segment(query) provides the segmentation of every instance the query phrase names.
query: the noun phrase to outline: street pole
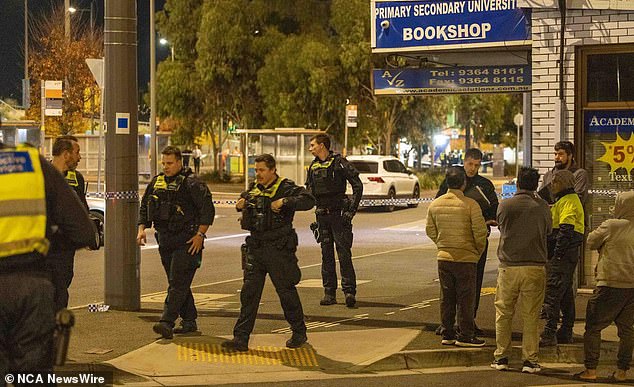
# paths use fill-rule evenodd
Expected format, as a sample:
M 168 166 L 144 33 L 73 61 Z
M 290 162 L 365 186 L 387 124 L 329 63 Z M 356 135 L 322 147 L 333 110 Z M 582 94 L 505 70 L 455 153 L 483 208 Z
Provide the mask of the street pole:
M 105 245 L 105 303 L 115 310 L 140 310 L 140 250 L 136 243 L 138 210 L 139 206 L 138 183 L 138 128 L 137 113 L 138 109 L 137 84 L 137 28 L 136 1 L 128 0 L 105 0 L 104 44 L 105 48 L 105 119 L 107 124 L 106 143 L 106 185 L 105 194 L 106 204 Z
M 348 125 L 347 120 L 346 118 L 344 137 L 344 148 L 342 153 L 343 157 L 346 157 L 347 155 L 348 137 Z
M 70 18 L 70 0 L 65 0 L 64 5 L 64 18 L 65 22 L 64 26 L 65 36 L 67 43 L 69 43 L 71 39 L 70 40 L 71 35 Z
M 151 176 L 157 175 L 157 142 L 156 135 L 157 137 L 156 122 L 156 43 L 155 39 L 156 35 L 155 28 L 155 0 L 150 0 L 150 127 L 151 133 L 150 158 Z
M 29 42 L 28 33 L 28 0 L 24 0 L 24 77 L 22 85 L 23 90 L 22 103 L 23 110 L 27 110 L 30 106 L 30 91 L 29 74 L 28 67 L 29 49 L 28 40 Z

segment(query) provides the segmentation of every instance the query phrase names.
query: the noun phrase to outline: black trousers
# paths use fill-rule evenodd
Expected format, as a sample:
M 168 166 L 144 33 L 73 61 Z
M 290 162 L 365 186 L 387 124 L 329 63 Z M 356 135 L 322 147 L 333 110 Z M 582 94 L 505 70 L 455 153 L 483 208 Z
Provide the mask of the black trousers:
M 159 253 L 161 257 L 161 261 L 167 276 L 169 285 L 161 320 L 173 326 L 176 319 L 180 316 L 183 320 L 192 321 L 197 318 L 197 312 L 191 290 L 191 285 L 194 275 L 200 264 L 202 256 L 202 251 L 195 255 L 191 255 L 186 251 L 191 245 L 185 245 L 175 248 L 170 248 L 162 247 L 159 242 Z
M 596 369 L 599 362 L 601 339 L 601 331 L 615 321 L 620 339 L 617 357 L 617 367 L 622 370 L 629 370 L 634 348 L 634 288 L 626 288 L 598 287 L 588 302 L 586 313 L 586 324 L 584 338 L 585 366 L 589 369 Z
M 439 278 L 441 294 L 441 314 L 442 328 L 441 333 L 444 338 L 453 339 L 456 335 L 454 328 L 457 312 L 457 316 L 459 331 L 459 339 L 468 340 L 474 337 L 474 318 L 473 313 L 475 300 L 476 268 L 476 264 L 472 263 L 455 262 L 439 260 L 438 265 Z
M 252 239 L 247 239 L 248 251 L 246 265 L 244 272 L 244 281 L 240 295 L 241 305 L 240 314 L 233 331 L 234 337 L 247 343 L 253 330 L 267 274 L 268 273 L 278 295 L 285 317 L 294 333 L 305 334 L 306 330 L 302 305 L 296 287 L 301 279 L 301 273 L 295 253 L 297 240 L 296 234 L 292 240 L 284 246 L 277 246 L 273 242 L 261 243 L 252 243 Z
M 551 259 L 546 266 L 547 271 L 546 288 L 544 303 L 542 310 L 542 315 L 546 318 L 546 322 L 542 336 L 547 337 L 551 337 L 556 336 L 560 313 L 562 311 L 562 332 L 572 331 L 575 319 L 575 308 L 574 297 L 572 289 L 572 281 L 574 272 L 576 268 L 576 263 L 566 257 L 559 259 Z M 564 309 L 561 305 L 565 305 Z
M 356 295 L 356 274 L 353 266 L 351 249 L 353 242 L 353 238 L 352 225 L 344 222 L 340 210 L 332 213 L 317 216 L 317 220 L 322 238 L 321 246 L 322 256 L 322 281 L 325 293 L 330 295 L 335 296 L 338 285 L 335 258 L 335 246 L 339 261 L 341 276 L 341 286 L 344 293 Z
M 66 250 L 64 251 L 58 251 L 51 254 L 47 257 L 46 266 L 51 275 L 51 279 L 54 287 L 54 295 L 55 311 L 57 312 L 67 307 L 69 300 L 69 294 L 68 290 L 74 276 L 74 262 L 75 250 Z
M 487 237 L 485 248 L 480 258 L 477 263 L 476 268 L 477 274 L 476 278 L 475 299 L 474 318 L 476 317 L 479 305 L 481 295 L 481 291 L 483 282 L 483 277 L 484 275 L 488 249 L 489 243 Z
M 24 373 L 52 371 L 54 362 L 53 337 L 55 326 L 55 306 L 53 300 L 54 288 L 49 278 L 49 274 L 44 272 L 13 272 L 0 274 L 0 385 L 4 384 L 6 373 Z

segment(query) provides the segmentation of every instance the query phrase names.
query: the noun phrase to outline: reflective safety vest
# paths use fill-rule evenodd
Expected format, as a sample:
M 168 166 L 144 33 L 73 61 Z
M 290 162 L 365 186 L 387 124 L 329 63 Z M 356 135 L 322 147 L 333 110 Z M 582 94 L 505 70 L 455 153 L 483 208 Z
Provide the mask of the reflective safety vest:
M 310 167 L 312 175 L 311 189 L 313 194 L 317 196 L 344 194 L 346 190 L 346 179 L 340 174 L 335 175 L 336 164 L 340 158 L 336 155 L 334 155 L 323 162 L 313 161 Z
M 20 146 L 16 148 L 0 149 L 0 258 L 35 252 L 45 255 L 48 251 L 49 243 L 46 237 L 46 201 L 44 177 L 40 162 L 38 150 L 30 147 Z
M 278 178 L 274 185 L 268 188 L 266 188 L 262 190 L 259 188 L 257 184 L 256 183 L 250 191 L 249 190 L 249 195 L 252 197 L 263 196 L 270 198 L 274 197 L 281 183 L 284 179 L 283 177 L 278 177 Z
M 66 173 L 65 179 L 68 184 L 72 187 L 78 187 L 79 185 L 77 178 L 76 172 L 71 170 L 68 170 Z

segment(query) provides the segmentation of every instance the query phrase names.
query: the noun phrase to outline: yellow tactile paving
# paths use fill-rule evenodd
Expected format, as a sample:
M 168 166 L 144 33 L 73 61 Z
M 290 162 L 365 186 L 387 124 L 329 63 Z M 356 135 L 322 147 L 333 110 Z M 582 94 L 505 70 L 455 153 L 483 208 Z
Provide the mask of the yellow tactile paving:
M 246 352 L 227 351 L 217 344 L 197 343 L 180 343 L 177 347 L 177 360 L 182 361 L 237 364 L 248 365 L 283 365 L 299 367 L 319 367 L 314 350 L 311 348 L 304 348 L 290 349 L 283 347 L 260 346 L 250 349 Z

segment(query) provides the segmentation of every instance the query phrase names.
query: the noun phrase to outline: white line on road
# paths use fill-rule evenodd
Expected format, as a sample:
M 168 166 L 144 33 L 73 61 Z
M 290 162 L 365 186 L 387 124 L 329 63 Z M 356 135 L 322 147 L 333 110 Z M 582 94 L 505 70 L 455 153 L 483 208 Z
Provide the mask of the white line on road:
M 352 257 L 353 260 L 380 255 L 393 253 L 408 250 L 428 247 L 428 245 L 422 244 L 412 246 L 366 254 Z M 204 287 L 224 284 L 233 282 L 242 281 L 244 277 L 235 278 L 209 283 L 191 286 L 191 290 L 198 288 Z M 214 239 L 214 240 L 231 238 L 249 235 L 247 232 L 243 234 L 238 234 L 213 238 L 207 238 L 207 240 Z M 103 301 L 67 308 L 71 310 L 86 308 L 90 305 L 95 304 L 102 304 Z M 162 291 L 141 295 L 141 297 L 149 297 L 159 295 L 165 295 L 167 291 Z M 312 267 L 321 266 L 321 263 L 311 265 L 301 266 L 300 269 L 310 268 Z
M 235 234 L 217 237 L 210 238 L 206 238 L 205 241 L 215 241 L 219 240 L 235 238 L 240 237 L 244 237 L 250 235 L 249 233 L 242 233 L 240 234 Z M 158 245 L 149 245 L 141 247 L 141 250 L 156 249 L 158 248 Z

